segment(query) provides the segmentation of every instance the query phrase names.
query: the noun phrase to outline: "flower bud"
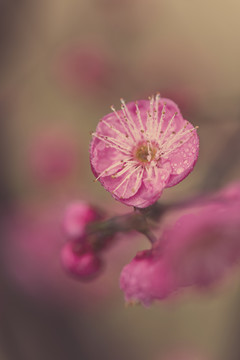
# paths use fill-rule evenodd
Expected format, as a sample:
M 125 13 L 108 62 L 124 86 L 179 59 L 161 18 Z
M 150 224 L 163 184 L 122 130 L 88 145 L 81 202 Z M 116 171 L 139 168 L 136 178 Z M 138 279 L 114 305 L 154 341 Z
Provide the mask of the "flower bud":
M 82 237 L 85 233 L 85 229 L 87 224 L 93 221 L 100 219 L 100 215 L 95 208 L 94 208 L 86 202 L 82 201 L 77 201 L 72 203 L 66 208 L 65 215 L 63 221 L 63 226 L 66 234 L 71 237 L 74 238 Z
M 72 241 L 66 243 L 62 249 L 61 254 L 61 261 L 64 268 L 68 273 L 80 280 L 88 280 L 98 275 L 102 267 L 102 263 L 101 259 L 97 256 L 89 246 Z
M 165 262 L 161 258 L 160 254 L 156 253 L 153 249 L 139 252 L 131 262 L 123 268 L 120 279 L 120 288 L 125 292 L 125 300 L 130 303 L 135 302 L 139 302 L 148 307 L 155 300 L 159 300 L 166 299 L 174 291 L 172 273 Z

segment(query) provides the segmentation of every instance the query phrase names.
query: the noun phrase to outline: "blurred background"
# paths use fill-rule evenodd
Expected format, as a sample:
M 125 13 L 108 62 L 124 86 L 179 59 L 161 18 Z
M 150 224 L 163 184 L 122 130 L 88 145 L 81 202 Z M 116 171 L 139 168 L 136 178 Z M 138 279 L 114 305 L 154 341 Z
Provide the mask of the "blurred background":
M 200 128 L 200 158 L 194 171 L 187 179 L 174 188 L 165 191 L 163 199 L 167 201 L 184 198 L 204 190 L 212 190 L 240 177 L 239 157 L 240 147 L 240 43 L 239 2 L 173 0 L 0 0 L 0 154 L 2 166 L 0 181 L 1 210 L 0 277 L 0 360 L 13 360 L 98 359 L 111 360 L 130 359 L 147 360 L 164 359 L 165 354 L 176 348 L 190 348 L 208 359 L 223 360 L 240 360 L 239 336 L 240 328 L 239 302 L 240 298 L 240 273 L 211 294 L 200 295 L 190 291 L 176 301 L 159 303 L 148 309 L 141 307 L 124 308 L 124 296 L 119 289 L 118 281 L 121 268 L 131 260 L 138 249 L 148 246 L 142 237 L 123 236 L 107 255 L 107 266 L 101 277 L 92 283 L 82 284 L 67 277 L 61 268 L 59 258 L 60 249 L 65 241 L 61 226 L 61 222 L 65 207 L 71 200 L 84 199 L 103 207 L 111 214 L 126 213 L 129 209 L 116 203 L 98 183 L 94 183 L 89 164 L 88 148 L 91 137 L 90 132 L 94 130 L 100 118 L 109 112 L 111 103 L 118 109 L 120 96 L 129 101 L 145 98 L 157 91 L 176 102 L 185 117 Z

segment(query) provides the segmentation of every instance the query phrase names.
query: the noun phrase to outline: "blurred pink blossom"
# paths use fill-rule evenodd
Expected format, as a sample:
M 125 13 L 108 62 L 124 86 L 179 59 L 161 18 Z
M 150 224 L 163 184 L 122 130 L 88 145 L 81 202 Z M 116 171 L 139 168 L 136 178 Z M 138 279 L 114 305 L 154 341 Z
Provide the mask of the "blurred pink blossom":
M 52 183 L 63 179 L 71 174 L 76 166 L 77 162 L 77 147 L 73 138 L 69 135 L 67 135 L 62 131 L 51 129 L 47 129 L 46 131 L 38 134 L 32 141 L 29 147 L 28 164 L 32 173 L 37 180 Z
M 229 184 L 224 188 L 218 192 L 215 195 L 217 199 L 219 199 L 234 202 L 236 201 L 237 203 L 240 202 L 240 181 L 234 181 L 236 182 L 232 182 Z
M 185 178 L 193 169 L 198 157 L 199 142 L 196 130 L 188 121 L 184 120 L 176 104 L 169 99 L 161 99 L 157 93 L 156 98 L 152 97 L 148 100 L 141 100 L 138 104 L 133 102 L 127 104 L 122 100 L 122 107 L 118 112 L 112 107 L 113 112 L 105 116 L 99 123 L 93 135 L 90 151 L 90 159 L 93 172 L 96 177 L 114 198 L 127 205 L 143 208 L 153 204 L 160 196 L 164 188 L 175 185 Z
M 66 242 L 66 236 L 62 229 L 62 220 L 66 204 L 38 204 L 23 204 L 10 214 L 8 220 L 5 224 L 6 240 L 2 247 L 2 256 L 4 263 L 4 267 L 9 279 L 25 293 L 41 301 L 51 301 L 78 307 L 80 303 L 86 307 L 92 308 L 104 304 L 118 294 L 118 288 L 117 279 L 127 253 L 135 246 L 133 241 L 129 241 L 124 237 L 120 240 L 104 254 L 107 264 L 111 271 L 104 271 L 99 278 L 90 283 L 79 282 L 67 275 L 62 268 L 61 259 L 61 255 L 62 249 L 66 246 L 70 246 L 71 241 Z M 112 213 L 123 212 L 123 208 L 108 208 Z M 73 254 L 70 253 L 70 261 Z
M 62 84 L 71 90 L 77 93 L 96 95 L 100 96 L 111 86 L 113 71 L 113 65 L 108 54 L 105 50 L 93 45 L 79 45 L 65 50 L 59 58 L 57 66 L 57 75 Z
M 162 237 L 162 241 L 165 242 L 165 258 L 170 264 L 176 276 L 176 281 L 177 287 L 182 287 L 195 285 L 196 286 L 206 288 L 222 278 L 228 270 L 240 262 L 240 203 L 236 204 L 218 204 L 210 206 L 204 206 L 194 213 L 185 214 L 175 223 L 173 227 L 165 231 Z
M 232 198 L 231 186 L 222 191 L 223 196 L 218 198 L 218 195 L 207 203 L 199 203 L 198 207 L 194 206 L 187 209 L 187 213 L 181 216 L 175 223 L 164 229 L 161 237 L 153 246 L 150 250 L 138 254 L 129 264 L 125 266 L 121 274 L 120 281 L 120 286 L 124 293 L 127 301 L 139 301 L 148 307 L 152 301 L 162 299 L 176 293 L 182 288 L 192 286 L 201 289 L 207 289 L 219 281 L 233 268 L 240 263 L 240 201 Z

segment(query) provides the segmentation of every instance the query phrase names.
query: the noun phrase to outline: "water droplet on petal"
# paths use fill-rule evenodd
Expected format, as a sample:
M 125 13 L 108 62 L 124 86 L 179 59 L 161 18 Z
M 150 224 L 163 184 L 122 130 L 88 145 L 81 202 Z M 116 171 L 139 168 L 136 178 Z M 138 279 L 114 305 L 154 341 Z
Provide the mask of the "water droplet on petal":
M 178 173 L 176 174 L 179 174 L 183 172 L 185 170 L 183 169 L 185 168 L 182 167 L 178 168 L 176 172 Z

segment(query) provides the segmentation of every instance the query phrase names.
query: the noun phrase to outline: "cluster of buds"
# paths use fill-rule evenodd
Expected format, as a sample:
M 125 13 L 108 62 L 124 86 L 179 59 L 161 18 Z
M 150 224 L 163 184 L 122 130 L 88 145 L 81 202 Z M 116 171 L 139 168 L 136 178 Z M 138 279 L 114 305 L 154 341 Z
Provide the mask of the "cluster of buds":
M 84 280 L 93 278 L 98 275 L 103 265 L 102 260 L 95 248 L 95 245 L 88 233 L 88 225 L 95 221 L 101 220 L 102 216 L 98 209 L 97 209 L 82 200 L 69 205 L 66 210 L 63 222 L 64 231 L 68 239 L 62 250 L 61 255 L 62 264 L 65 270 L 76 278 Z
M 66 209 L 63 221 L 63 228 L 68 241 L 62 248 L 61 255 L 62 265 L 67 272 L 80 280 L 88 280 L 94 278 L 99 275 L 103 267 L 102 253 L 109 248 L 111 244 L 115 241 L 117 233 L 122 232 L 126 233 L 135 230 L 144 234 L 154 243 L 153 235 L 151 232 L 147 223 L 144 212 L 136 211 L 120 216 L 116 216 L 106 220 L 102 211 L 84 201 L 78 201 L 70 204 Z

